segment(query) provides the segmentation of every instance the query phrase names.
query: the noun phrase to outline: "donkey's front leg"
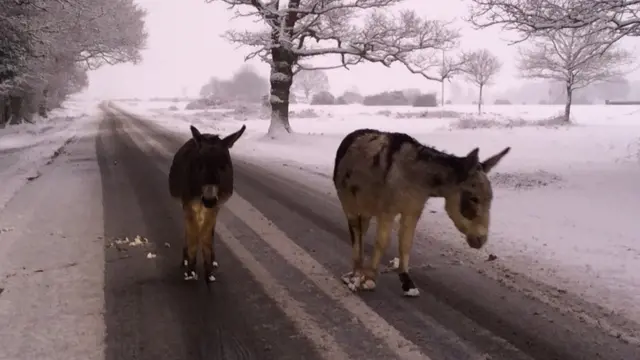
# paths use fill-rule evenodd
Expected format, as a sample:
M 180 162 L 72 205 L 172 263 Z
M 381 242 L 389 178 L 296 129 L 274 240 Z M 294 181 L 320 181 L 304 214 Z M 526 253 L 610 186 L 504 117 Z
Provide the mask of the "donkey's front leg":
M 215 259 L 215 254 L 213 244 L 214 239 L 216 222 L 217 222 L 218 209 L 212 209 L 205 220 L 201 234 L 201 238 L 202 250 L 205 274 L 205 281 L 208 283 L 214 282 L 216 279 L 213 271 L 219 266 Z
M 184 280 L 197 280 L 198 276 L 197 277 L 196 265 L 199 234 L 199 228 L 196 217 L 193 211 L 190 207 L 184 207 L 185 217 L 185 245 L 183 248 L 183 270 Z
M 215 242 L 215 224 L 214 227 L 212 231 L 211 232 L 211 260 L 212 266 L 214 270 L 218 268 L 219 266 L 219 264 L 216 259 Z

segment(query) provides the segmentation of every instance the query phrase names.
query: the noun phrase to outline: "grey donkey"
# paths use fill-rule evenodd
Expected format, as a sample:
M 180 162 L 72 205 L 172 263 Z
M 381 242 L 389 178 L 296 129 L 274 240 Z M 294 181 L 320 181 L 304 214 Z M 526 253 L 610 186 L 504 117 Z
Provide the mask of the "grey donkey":
M 423 145 L 414 138 L 404 133 L 382 131 L 371 129 L 358 129 L 346 135 L 337 149 L 334 166 L 333 179 L 337 194 L 347 219 L 352 245 L 353 271 L 344 275 L 341 279 L 353 290 L 374 290 L 381 258 L 388 246 L 395 217 L 400 213 L 398 272 L 404 296 L 419 296 L 419 291 L 409 275 L 409 257 L 416 227 L 426 202 L 431 197 L 445 197 L 445 210 L 457 229 L 466 236 L 466 241 L 471 248 L 479 249 L 487 242 L 489 229 L 491 203 L 493 198 L 492 187 L 487 175 L 509 151 L 509 147 L 481 162 L 478 157 L 479 149 L 475 148 L 462 158 Z M 370 266 L 363 267 L 364 249 L 363 240 L 372 217 L 376 217 L 377 229 L 375 244 Z
M 218 213 L 221 208 L 233 194 L 233 167 L 229 150 L 245 131 L 246 126 L 242 125 L 241 129 L 223 138 L 213 134 L 202 133 L 194 126 L 190 127 L 192 138 L 186 141 L 175 153 L 169 172 L 169 190 L 172 197 L 180 201 L 183 210 L 185 225 L 185 244 L 183 248 L 183 258 L 184 280 L 198 279 L 195 267 L 198 248 L 202 247 L 202 251 L 205 273 L 205 280 L 208 285 L 215 280 L 214 269 L 218 267 L 215 254 L 213 241 Z

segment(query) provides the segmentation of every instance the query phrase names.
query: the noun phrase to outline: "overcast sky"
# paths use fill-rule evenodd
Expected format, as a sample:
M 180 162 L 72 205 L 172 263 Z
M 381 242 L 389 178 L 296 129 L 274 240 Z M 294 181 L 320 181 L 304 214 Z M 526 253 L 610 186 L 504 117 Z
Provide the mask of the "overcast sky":
M 220 2 L 207 3 L 203 0 L 137 0 L 148 12 L 146 20 L 149 34 L 147 49 L 143 51 L 143 61 L 137 65 L 126 64 L 113 66 L 106 66 L 89 74 L 91 86 L 84 92 L 87 96 L 103 98 L 126 97 L 180 96 L 185 89 L 188 95 L 195 95 L 210 76 L 229 77 L 244 61 L 244 57 L 250 50 L 246 48 L 238 48 L 220 37 L 226 29 L 251 26 L 247 19 L 231 19 L 234 13 Z M 501 32 L 499 28 L 492 28 L 479 31 L 474 30 L 460 18 L 467 15 L 468 0 L 406 0 L 404 7 L 415 9 L 419 14 L 434 19 L 457 20 L 456 25 L 462 29 L 461 48 L 470 50 L 484 47 L 500 57 L 504 64 L 502 71 L 496 79 L 496 85 L 489 92 L 512 87 L 518 80 L 513 60 L 517 52 L 515 46 L 509 46 L 505 39 L 513 39 L 513 35 Z M 439 89 L 439 84 L 427 80 L 418 75 L 412 75 L 401 67 L 387 68 L 379 64 L 362 64 L 347 70 L 342 69 L 329 71 L 331 91 L 336 94 L 355 86 L 365 95 L 386 90 L 414 87 L 424 90 Z M 256 61 L 251 61 L 261 73 L 268 76 L 268 65 Z M 640 39 L 625 40 L 624 46 L 637 47 Z M 634 72 L 630 78 L 638 79 L 638 72 Z

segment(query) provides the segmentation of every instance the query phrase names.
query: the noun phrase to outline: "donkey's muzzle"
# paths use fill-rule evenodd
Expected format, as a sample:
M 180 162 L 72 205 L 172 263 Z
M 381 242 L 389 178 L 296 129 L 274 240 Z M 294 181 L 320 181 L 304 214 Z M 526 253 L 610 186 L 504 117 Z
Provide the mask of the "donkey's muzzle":
M 217 205 L 218 199 L 218 187 L 215 185 L 206 185 L 202 187 L 202 195 L 201 197 L 203 205 L 207 208 L 212 208 Z
M 487 236 L 467 236 L 466 240 L 469 246 L 474 249 L 479 249 L 483 247 L 487 241 Z
M 212 208 L 216 206 L 218 202 L 218 198 L 216 197 L 208 198 L 203 196 L 201 199 L 202 202 L 205 208 Z

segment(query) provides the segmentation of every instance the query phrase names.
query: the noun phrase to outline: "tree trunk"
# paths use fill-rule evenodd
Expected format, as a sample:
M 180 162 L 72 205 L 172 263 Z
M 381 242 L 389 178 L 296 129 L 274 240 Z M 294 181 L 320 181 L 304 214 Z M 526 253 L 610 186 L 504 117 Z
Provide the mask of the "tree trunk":
M 478 109 L 478 114 L 481 114 L 482 105 L 483 97 L 483 85 L 481 84 L 479 88 L 479 92 Z
M 42 98 L 39 102 L 38 107 L 38 113 L 41 117 L 46 118 L 48 117 L 48 111 L 49 91 L 45 88 L 42 92 Z
M 4 128 L 6 125 L 9 119 L 10 114 L 9 110 L 8 97 L 2 96 L 0 96 L 0 128 Z
M 23 119 L 24 115 L 24 101 L 23 97 L 19 96 L 9 96 L 9 115 L 8 124 L 13 125 L 21 123 Z
M 441 107 L 444 107 L 445 103 L 445 98 L 444 100 L 445 93 L 444 95 L 445 90 L 445 86 L 444 79 L 442 79 L 441 86 Z
M 572 101 L 572 92 L 573 90 L 570 84 L 566 83 L 566 100 L 564 114 L 564 122 L 566 123 L 570 123 L 570 113 Z
M 276 48 L 271 50 L 273 63 L 271 67 L 270 83 L 271 87 L 270 93 L 271 115 L 270 124 L 267 135 L 273 138 L 283 133 L 293 133 L 289 121 L 289 101 L 290 89 L 292 84 L 294 55 L 286 49 L 282 48 Z

